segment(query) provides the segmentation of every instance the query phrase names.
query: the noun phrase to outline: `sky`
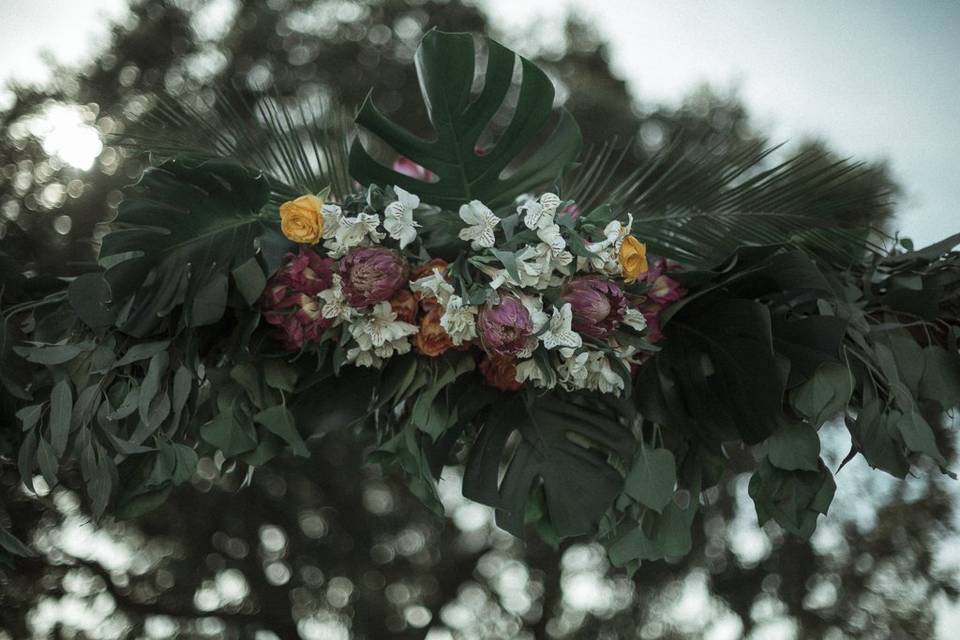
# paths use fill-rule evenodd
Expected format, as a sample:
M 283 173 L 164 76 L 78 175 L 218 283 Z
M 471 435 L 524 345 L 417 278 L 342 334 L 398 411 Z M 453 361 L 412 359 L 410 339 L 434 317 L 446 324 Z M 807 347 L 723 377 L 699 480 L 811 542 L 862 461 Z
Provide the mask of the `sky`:
M 822 136 L 843 154 L 865 160 L 886 159 L 905 189 L 896 226 L 923 246 L 960 230 L 960 177 L 956 168 L 960 147 L 960 1 L 928 0 L 922 3 L 886 0 L 784 2 L 780 0 L 683 1 L 617 0 L 478 0 L 502 30 L 536 24 L 541 38 L 549 39 L 549 29 L 560 29 L 562 16 L 570 10 L 591 18 L 612 44 L 613 64 L 643 102 L 677 104 L 694 86 L 705 82 L 723 90 L 735 86 L 757 120 L 779 142 Z M 124 16 L 126 0 L 0 0 L 0 79 L 39 80 L 46 76 L 45 55 L 69 63 L 90 57 L 108 33 L 109 21 Z

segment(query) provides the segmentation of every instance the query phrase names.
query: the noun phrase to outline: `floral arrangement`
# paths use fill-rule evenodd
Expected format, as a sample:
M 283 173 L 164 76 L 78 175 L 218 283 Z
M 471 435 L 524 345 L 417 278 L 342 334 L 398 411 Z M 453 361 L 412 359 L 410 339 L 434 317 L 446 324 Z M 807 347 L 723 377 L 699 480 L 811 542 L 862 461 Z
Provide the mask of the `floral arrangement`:
M 586 534 L 604 543 L 618 567 L 688 553 L 691 527 L 707 490 L 729 472 L 752 472 L 749 490 L 760 520 L 808 537 L 833 500 L 834 472 L 822 461 L 818 430 L 841 419 L 857 456 L 897 478 L 934 466 L 949 474 L 932 420 L 960 402 L 960 237 L 917 250 L 903 239 L 878 247 L 879 232 L 843 227 L 835 214 L 850 203 L 842 188 L 857 166 L 801 156 L 772 165 L 765 149 L 717 163 L 655 157 L 628 171 L 609 149 L 583 156 L 579 129 L 568 111 L 555 108 L 552 82 L 535 65 L 488 38 L 433 31 L 423 38 L 416 64 L 434 135 L 423 139 L 391 121 L 367 98 L 350 128 L 330 114 L 264 97 L 249 111 L 221 93 L 215 106 L 155 104 L 158 122 L 130 144 L 149 153 L 149 168 L 125 193 L 117 219 L 99 249 L 99 266 L 39 297 L 5 298 L 28 288 L 28 276 L 4 267 L 0 375 L 4 428 L 19 445 L 18 467 L 25 486 L 80 480 L 94 516 L 130 517 L 162 505 L 172 488 L 189 482 L 200 456 L 212 457 L 224 473 L 248 473 L 286 451 L 306 457 L 330 430 L 350 429 L 374 447 L 369 461 L 404 477 L 413 493 L 440 512 L 436 484 L 445 465 L 463 466 L 463 495 L 496 509 L 498 525 L 519 536 L 532 529 L 549 542 Z M 23 552 L 9 533 L 0 529 L 0 548 Z M 736 444 L 752 451 L 747 464 L 727 455 Z M 375 158 L 377 145 L 390 147 L 393 159 Z
M 631 372 L 656 348 L 658 315 L 666 303 L 678 300 L 683 290 L 667 275 L 665 259 L 650 269 L 645 245 L 629 233 L 633 216 L 611 220 L 601 228 L 588 218 L 580 220 L 575 203 L 564 203 L 556 194 L 546 193 L 521 203 L 505 222 L 477 199 L 460 206 L 458 215 L 464 225 L 457 235 L 470 247 L 453 266 L 439 257 L 420 264 L 408 249 L 417 241 L 419 198 L 396 186 L 370 194 L 363 206 L 349 212 L 315 195 L 305 195 L 279 206 L 283 234 L 301 247 L 268 282 L 261 304 L 266 322 L 276 326 L 283 346 L 294 353 L 331 340 L 344 351 L 347 364 L 381 369 L 390 358 L 413 351 L 422 357 L 438 357 L 452 349 L 474 352 L 486 383 L 505 392 L 527 387 L 543 389 L 587 390 L 621 394 L 631 381 Z M 476 279 L 477 287 L 457 287 L 466 278 Z M 568 241 L 580 247 L 577 257 L 568 248 Z

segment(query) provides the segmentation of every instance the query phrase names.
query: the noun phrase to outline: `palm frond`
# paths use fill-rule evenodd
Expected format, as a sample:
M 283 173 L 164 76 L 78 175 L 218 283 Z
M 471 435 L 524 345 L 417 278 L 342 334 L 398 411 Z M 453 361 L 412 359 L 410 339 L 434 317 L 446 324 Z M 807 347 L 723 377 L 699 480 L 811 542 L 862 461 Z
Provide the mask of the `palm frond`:
M 834 159 L 825 153 L 810 149 L 782 162 L 770 164 L 770 157 L 780 148 L 751 144 L 733 153 L 719 153 L 720 149 L 683 153 L 669 146 L 638 166 L 613 186 L 608 176 L 622 169 L 626 155 L 609 144 L 592 154 L 570 177 L 563 197 L 576 200 L 585 211 L 604 204 L 635 215 L 634 232 L 658 254 L 696 266 L 709 266 L 744 245 L 793 244 L 816 252 L 835 263 L 842 264 L 860 260 L 866 252 L 883 252 L 875 239 L 877 230 L 844 224 L 845 213 L 853 209 L 870 211 L 889 206 L 889 193 L 879 189 L 868 193 L 849 187 L 869 171 L 863 164 Z
M 159 99 L 142 127 L 123 136 L 125 143 L 157 155 L 231 159 L 263 171 L 270 179 L 273 200 L 280 201 L 307 192 L 315 193 L 329 186 L 333 195 L 340 199 L 353 189 L 348 170 L 349 135 L 352 125 L 349 116 L 325 99 L 286 98 L 276 95 L 242 93 L 236 90 L 214 89 L 209 100 L 198 97 L 189 100 Z

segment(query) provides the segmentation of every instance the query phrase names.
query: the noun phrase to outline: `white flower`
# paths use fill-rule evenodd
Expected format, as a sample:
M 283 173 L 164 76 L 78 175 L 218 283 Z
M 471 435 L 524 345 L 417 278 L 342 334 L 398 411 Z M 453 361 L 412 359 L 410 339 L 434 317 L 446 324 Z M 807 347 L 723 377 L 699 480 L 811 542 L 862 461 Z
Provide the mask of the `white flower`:
M 540 240 L 549 247 L 554 257 L 563 253 L 566 247 L 566 243 L 561 233 L 560 226 L 556 224 L 541 226 L 537 231 L 537 235 Z
M 454 345 L 459 345 L 477 337 L 476 326 L 476 318 L 478 311 L 478 307 L 470 305 L 464 305 L 461 297 L 453 295 L 449 297 L 444 307 L 444 311 L 439 323 L 450 337 Z
M 607 224 L 604 230 L 604 240 L 586 244 L 586 248 L 597 255 L 582 261 L 578 268 L 583 271 L 588 268 L 611 275 L 618 275 L 621 271 L 618 257 L 618 253 L 623 241 L 632 228 L 633 218 L 632 214 L 628 214 L 628 221 L 625 226 L 619 220 L 614 220 Z
M 347 360 L 359 366 L 379 366 L 383 360 L 394 355 L 409 352 L 410 345 L 407 337 L 417 332 L 417 326 L 397 320 L 397 316 L 388 302 L 381 302 L 374 306 L 370 313 L 359 317 L 349 325 L 350 333 L 357 345 L 347 351 Z
M 331 319 L 335 319 L 338 323 L 342 321 L 349 321 L 353 315 L 353 308 L 348 305 L 342 291 L 342 277 L 338 274 L 333 274 L 333 282 L 331 288 L 320 292 L 319 297 L 324 302 L 321 312 L 324 318 Z
M 322 212 L 324 223 L 322 237 L 326 240 L 334 238 L 337 230 L 343 217 L 341 208 L 335 204 L 325 203 L 322 208 Z
M 546 388 L 552 388 L 556 383 L 555 379 L 548 379 L 541 367 L 532 359 L 517 362 L 516 369 L 515 378 L 518 382 L 523 383 L 529 382 L 537 387 Z
M 455 290 L 453 286 L 447 282 L 443 275 L 438 268 L 434 268 L 432 274 L 421 278 L 410 283 L 410 287 L 413 292 L 427 295 L 436 299 L 444 305 Z
M 529 358 L 540 344 L 540 340 L 537 336 L 550 320 L 549 316 L 543 312 L 543 307 L 542 298 L 521 293 L 517 296 L 528 312 L 531 321 L 532 331 L 524 347 L 517 355 L 518 358 Z
M 371 313 L 362 316 L 352 323 L 349 328 L 351 334 L 362 349 L 368 350 L 374 347 L 381 347 L 388 343 L 413 334 L 417 332 L 417 327 L 411 324 L 397 320 L 397 314 L 393 311 L 389 302 L 380 302 L 374 306 Z
M 624 381 L 622 377 L 613 370 L 607 357 L 603 352 L 597 351 L 589 352 L 589 357 L 587 362 L 588 378 L 587 382 L 588 388 L 598 390 L 604 393 L 618 393 L 624 389 Z
M 647 322 L 645 317 L 639 310 L 632 308 L 628 308 L 622 321 L 623 323 L 639 332 L 644 330 L 647 326 Z
M 570 303 L 566 303 L 559 309 L 554 308 L 547 330 L 541 337 L 544 347 L 548 349 L 553 349 L 561 347 L 576 348 L 582 346 L 582 337 L 572 329 L 572 308 Z
M 420 205 L 420 198 L 398 187 L 393 187 L 399 199 L 387 205 L 384 214 L 384 221 L 383 226 L 392 239 L 399 240 L 401 250 L 414 241 L 417 235 L 416 229 L 421 225 L 413 219 L 413 211 Z
M 518 207 L 518 214 L 522 215 L 525 226 L 530 229 L 539 229 L 553 224 L 556 211 L 561 202 L 558 196 L 552 193 L 544 193 L 539 200 L 531 200 Z
M 591 354 L 587 350 L 576 355 L 572 349 L 561 349 L 562 360 L 557 368 L 558 375 L 561 385 L 568 390 L 573 390 L 586 388 L 589 373 L 587 367 L 587 362 Z
M 494 227 L 500 222 L 500 218 L 478 200 L 474 200 L 467 204 L 462 205 L 459 210 L 459 216 L 468 226 L 459 232 L 459 238 L 465 241 L 470 241 L 474 249 L 489 248 L 495 245 Z
M 367 240 L 373 243 L 378 243 L 386 236 L 381 232 L 377 231 L 380 221 L 379 215 L 361 213 L 354 217 L 339 217 L 332 231 L 333 238 L 323 243 L 332 257 L 342 257 L 352 248 L 363 245 Z M 327 237 L 326 218 L 324 236 Z

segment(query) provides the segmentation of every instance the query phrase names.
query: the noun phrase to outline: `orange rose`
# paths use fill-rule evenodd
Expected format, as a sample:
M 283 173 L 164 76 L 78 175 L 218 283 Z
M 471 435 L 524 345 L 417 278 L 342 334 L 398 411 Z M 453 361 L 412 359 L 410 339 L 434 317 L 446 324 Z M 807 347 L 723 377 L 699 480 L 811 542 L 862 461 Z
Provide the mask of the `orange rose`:
M 484 357 L 479 364 L 479 369 L 483 375 L 487 384 L 497 389 L 504 391 L 515 391 L 523 388 L 523 384 L 516 380 L 516 368 L 514 359 L 509 357 L 497 356 Z
M 304 195 L 292 201 L 284 202 L 279 209 L 281 220 L 281 230 L 288 239 L 301 244 L 316 244 L 321 240 L 324 224 L 322 209 L 325 202 L 315 195 Z
M 397 314 L 397 320 L 415 325 L 417 312 L 417 302 L 413 293 L 405 289 L 399 289 L 389 301 L 392 311 Z
M 454 346 L 450 337 L 439 323 L 442 315 L 442 310 L 438 305 L 431 308 L 421 319 L 418 332 L 413 339 L 413 346 L 419 353 L 431 357 L 438 357 Z
M 639 277 L 647 272 L 649 267 L 646 255 L 646 246 L 636 238 L 632 236 L 628 236 L 624 239 L 619 252 L 619 261 L 625 282 L 630 283 L 635 282 Z

